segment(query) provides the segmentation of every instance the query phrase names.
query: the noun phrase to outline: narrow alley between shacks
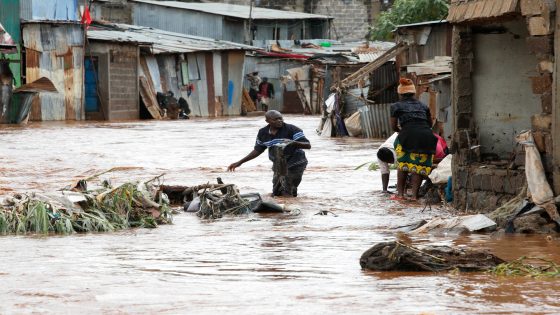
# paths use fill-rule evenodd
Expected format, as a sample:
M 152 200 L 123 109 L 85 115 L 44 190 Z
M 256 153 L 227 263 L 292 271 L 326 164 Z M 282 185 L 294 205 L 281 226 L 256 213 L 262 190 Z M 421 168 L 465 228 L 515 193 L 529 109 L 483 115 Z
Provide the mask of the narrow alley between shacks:
M 448 313 L 560 313 L 560 285 L 559 281 L 522 277 L 501 277 L 485 273 L 412 273 L 363 271 L 359 264 L 360 255 L 376 242 L 395 238 L 392 228 L 422 219 L 428 219 L 448 211 L 439 206 L 422 211 L 422 204 L 394 202 L 379 192 L 381 184 L 378 171 L 354 170 L 360 164 L 374 160 L 376 149 L 381 142 L 354 138 L 321 138 L 316 135 L 317 117 L 286 116 L 285 121 L 301 127 L 313 145 L 308 154 L 309 164 L 296 198 L 275 200 L 299 211 L 288 214 L 253 214 L 208 221 L 189 213 L 176 214 L 173 225 L 163 225 L 156 229 L 136 229 L 110 233 L 73 234 L 66 236 L 1 236 L 0 243 L 3 253 L 0 257 L 0 313 L 37 314 L 45 312 L 62 313 L 229 313 L 278 314 L 373 313 L 435 314 Z M 257 129 L 265 125 L 263 117 L 180 121 L 145 121 L 114 123 L 33 123 L 25 127 L 13 126 L 0 128 L 0 196 L 5 197 L 17 192 L 56 191 L 76 180 L 114 168 L 118 169 L 100 176 L 116 183 L 132 180 L 145 180 L 164 174 L 165 184 L 192 185 L 215 181 L 217 177 L 234 184 L 243 192 L 271 193 L 272 167 L 265 154 L 228 174 L 226 167 L 249 152 L 254 144 Z M 506 260 L 533 255 L 560 261 L 558 241 L 542 235 L 472 235 L 468 236 L 438 235 L 415 239 L 415 243 L 436 243 L 485 249 Z M 315 215 L 324 210 L 330 211 L 325 215 Z

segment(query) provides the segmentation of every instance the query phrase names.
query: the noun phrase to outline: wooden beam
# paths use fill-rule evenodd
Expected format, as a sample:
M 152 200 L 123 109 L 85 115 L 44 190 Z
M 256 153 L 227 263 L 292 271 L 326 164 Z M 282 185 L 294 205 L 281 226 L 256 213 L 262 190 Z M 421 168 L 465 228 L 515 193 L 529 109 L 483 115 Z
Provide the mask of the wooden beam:
M 555 195 L 560 195 L 560 10 L 556 10 L 554 45 L 554 66 L 552 94 L 553 94 L 552 109 L 552 128 L 553 150 L 553 188 Z
M 345 88 L 353 86 L 358 84 L 358 82 L 383 65 L 388 61 L 400 54 L 408 48 L 408 44 L 401 42 L 387 51 L 381 56 L 375 60 L 369 63 L 355 72 L 351 74 L 340 82 L 338 87 Z M 336 84 L 331 87 L 333 88 L 337 88 Z

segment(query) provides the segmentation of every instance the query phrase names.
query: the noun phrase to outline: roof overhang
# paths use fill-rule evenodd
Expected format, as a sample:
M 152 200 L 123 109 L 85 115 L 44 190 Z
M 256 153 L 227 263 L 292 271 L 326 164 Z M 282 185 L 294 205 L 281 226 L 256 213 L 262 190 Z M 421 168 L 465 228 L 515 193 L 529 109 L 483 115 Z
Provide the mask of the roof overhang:
M 451 23 L 465 23 L 475 21 L 495 19 L 514 15 L 520 12 L 519 5 L 519 0 L 452 0 L 449 8 L 449 12 L 446 20 Z

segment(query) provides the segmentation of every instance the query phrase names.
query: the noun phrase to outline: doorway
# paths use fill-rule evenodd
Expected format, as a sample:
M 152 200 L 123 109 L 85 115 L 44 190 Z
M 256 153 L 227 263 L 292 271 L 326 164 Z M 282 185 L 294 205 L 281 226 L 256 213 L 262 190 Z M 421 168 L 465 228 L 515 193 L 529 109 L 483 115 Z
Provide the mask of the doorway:
M 98 85 L 97 87 L 98 77 L 97 75 L 98 71 L 98 57 L 91 57 L 84 60 L 84 64 L 85 72 L 85 78 L 84 82 L 85 86 L 85 107 L 86 115 L 89 113 L 96 113 L 100 112 L 100 105 L 98 93 Z

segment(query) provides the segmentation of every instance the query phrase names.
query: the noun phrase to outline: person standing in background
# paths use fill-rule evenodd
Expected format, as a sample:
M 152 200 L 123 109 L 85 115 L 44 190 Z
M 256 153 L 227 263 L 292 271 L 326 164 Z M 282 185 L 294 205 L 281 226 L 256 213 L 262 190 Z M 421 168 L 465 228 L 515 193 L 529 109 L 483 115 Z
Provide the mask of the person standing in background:
M 269 82 L 267 77 L 264 77 L 259 85 L 259 98 L 262 108 L 263 111 L 268 111 L 268 106 L 270 102 L 270 99 L 274 99 L 274 86 Z

